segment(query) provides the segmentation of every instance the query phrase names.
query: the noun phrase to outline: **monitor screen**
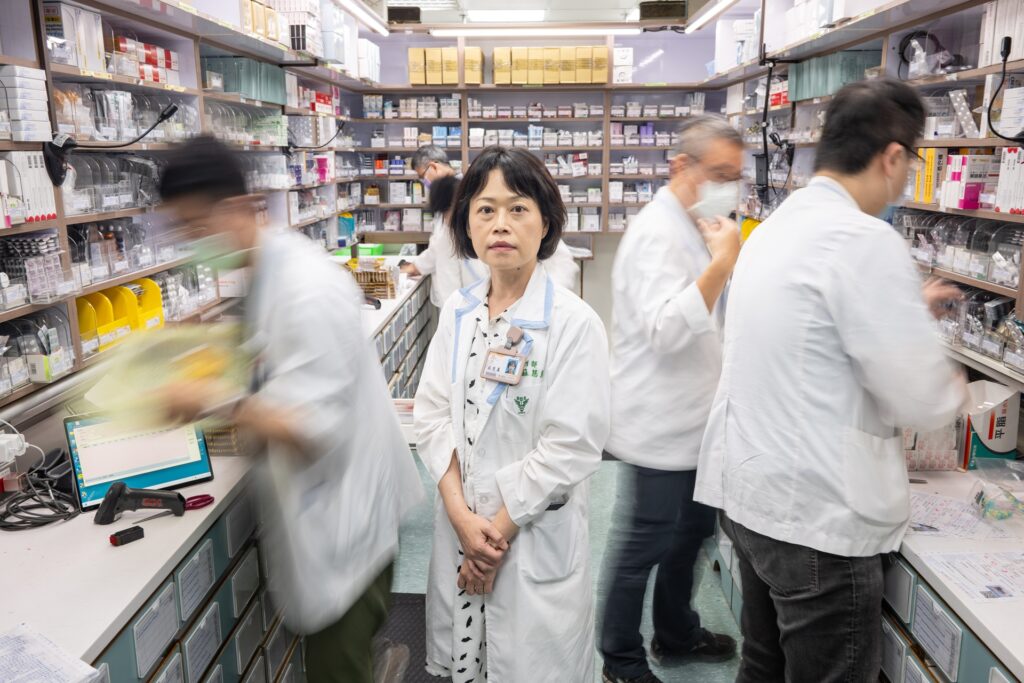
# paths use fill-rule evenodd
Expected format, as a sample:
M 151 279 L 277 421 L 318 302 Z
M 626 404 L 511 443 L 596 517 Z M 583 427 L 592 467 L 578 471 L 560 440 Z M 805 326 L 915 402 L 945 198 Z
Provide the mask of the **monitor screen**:
M 203 432 L 198 425 L 142 430 L 131 430 L 100 416 L 66 418 L 64 424 L 70 452 L 78 498 L 82 509 L 98 506 L 113 482 L 124 481 L 129 488 L 166 489 L 212 479 L 212 469 Z

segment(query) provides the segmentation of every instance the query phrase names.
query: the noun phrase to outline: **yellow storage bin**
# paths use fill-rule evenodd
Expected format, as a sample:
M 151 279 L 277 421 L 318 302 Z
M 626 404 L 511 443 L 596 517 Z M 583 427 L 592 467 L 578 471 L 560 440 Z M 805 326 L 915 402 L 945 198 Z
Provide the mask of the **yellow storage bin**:
M 77 298 L 76 302 L 77 314 L 81 338 L 82 356 L 87 357 L 99 352 L 98 317 L 95 306 L 85 298 Z
M 88 294 L 84 297 L 94 308 L 97 318 L 97 334 L 99 338 L 99 350 L 103 351 L 115 345 L 130 333 L 130 327 L 126 319 L 115 317 L 113 302 L 107 295 L 101 292 Z
M 118 286 L 103 290 L 102 293 L 109 298 L 112 304 L 114 319 L 124 321 L 128 329 L 128 333 L 140 329 L 140 322 L 138 306 L 138 300 L 131 290 L 123 286 Z
M 138 329 L 147 330 L 163 328 L 165 320 L 162 302 L 162 291 L 156 282 L 147 278 L 134 281 L 132 285 L 142 289 L 142 293 L 136 296 L 138 304 L 140 326 Z

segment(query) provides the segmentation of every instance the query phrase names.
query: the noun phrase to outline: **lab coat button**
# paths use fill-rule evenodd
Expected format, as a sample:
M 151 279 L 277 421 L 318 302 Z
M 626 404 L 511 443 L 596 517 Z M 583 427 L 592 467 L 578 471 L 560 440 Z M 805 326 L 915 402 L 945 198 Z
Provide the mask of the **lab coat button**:
M 485 505 L 489 503 L 489 497 L 487 496 L 481 496 L 479 500 L 480 500 L 480 503 Z

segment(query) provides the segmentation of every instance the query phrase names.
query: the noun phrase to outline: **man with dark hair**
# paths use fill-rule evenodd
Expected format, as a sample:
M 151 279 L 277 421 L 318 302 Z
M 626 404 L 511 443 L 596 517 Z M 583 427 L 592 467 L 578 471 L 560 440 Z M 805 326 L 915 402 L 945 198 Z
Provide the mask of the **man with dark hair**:
M 257 356 L 250 396 L 241 402 L 233 418 L 238 427 L 254 435 L 266 453 L 259 468 L 268 538 L 261 548 L 268 554 L 274 593 L 289 628 L 306 635 L 308 676 L 311 682 L 372 683 L 371 639 L 386 617 L 400 518 L 424 496 L 416 468 L 397 420 L 374 349 L 363 335 L 360 314 L 362 296 L 350 277 L 309 240 L 289 229 L 277 230 L 266 224 L 264 198 L 247 193 L 241 164 L 228 148 L 211 138 L 194 138 L 171 154 L 159 185 L 164 204 L 182 223 L 204 237 L 204 251 L 253 271 L 243 319 L 248 344 Z M 167 412 L 185 420 L 210 412 L 203 388 L 192 383 L 169 390 L 165 396 Z
M 722 510 L 721 525 L 734 543 L 743 592 L 741 683 L 784 680 L 823 683 L 873 683 L 878 680 L 881 658 L 882 555 L 899 549 L 909 518 L 909 491 L 901 437 L 903 427 L 934 429 L 950 423 L 965 397 L 964 379 L 944 355 L 932 318 L 958 290 L 936 281 L 923 285 L 901 236 L 877 216 L 901 197 L 917 158 L 913 149 L 926 119 L 921 100 L 909 86 L 890 79 L 849 84 L 835 95 L 829 106 L 813 178 L 807 187 L 794 193 L 748 239 L 737 262 L 730 290 L 722 375 L 701 449 L 695 498 Z

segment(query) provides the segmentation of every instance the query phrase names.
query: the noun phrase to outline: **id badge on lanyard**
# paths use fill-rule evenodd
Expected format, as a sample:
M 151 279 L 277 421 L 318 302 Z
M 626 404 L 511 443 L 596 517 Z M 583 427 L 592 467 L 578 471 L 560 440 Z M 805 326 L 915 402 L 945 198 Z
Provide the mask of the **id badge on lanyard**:
M 512 386 L 519 385 L 525 366 L 526 356 L 514 350 L 523 338 L 523 330 L 517 327 L 511 327 L 507 333 L 506 342 L 503 348 L 489 349 L 485 358 L 481 374 L 481 378 Z

